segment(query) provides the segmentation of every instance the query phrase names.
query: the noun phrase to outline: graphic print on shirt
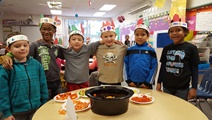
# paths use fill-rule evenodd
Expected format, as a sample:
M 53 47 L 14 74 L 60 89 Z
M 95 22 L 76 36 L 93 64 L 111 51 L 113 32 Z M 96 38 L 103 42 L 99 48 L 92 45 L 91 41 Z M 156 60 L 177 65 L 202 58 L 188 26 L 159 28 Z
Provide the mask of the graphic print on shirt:
M 185 57 L 185 52 L 180 50 L 168 50 L 167 52 L 166 59 L 167 57 L 166 68 L 166 72 L 168 72 L 174 74 L 175 76 L 179 76 L 183 71 L 184 65 L 185 64 L 181 62 Z
M 51 59 L 49 53 L 48 54 L 48 50 L 47 46 L 39 46 L 38 49 L 39 55 L 41 58 L 41 63 L 44 69 L 45 70 L 49 70 L 49 66 L 50 60 Z
M 117 57 L 114 52 L 111 51 L 109 51 L 104 54 L 103 59 L 105 59 L 105 62 L 104 63 L 105 63 L 105 65 L 110 65 L 111 64 L 111 65 L 115 65 L 116 63 L 115 60 L 117 59 Z M 112 64 L 111 63 L 112 63 Z

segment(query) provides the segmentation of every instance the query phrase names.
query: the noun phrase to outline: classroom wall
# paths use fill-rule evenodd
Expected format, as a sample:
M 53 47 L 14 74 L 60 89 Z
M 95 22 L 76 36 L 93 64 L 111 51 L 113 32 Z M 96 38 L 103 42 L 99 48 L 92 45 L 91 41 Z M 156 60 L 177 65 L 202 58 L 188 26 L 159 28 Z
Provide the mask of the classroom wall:
M 124 12 L 119 14 L 119 15 L 115 16 L 112 18 L 117 26 L 118 27 L 130 24 L 135 23 L 136 20 L 138 20 L 140 15 L 144 14 L 144 16 L 146 15 L 151 16 L 155 14 L 161 13 L 164 12 L 169 11 L 171 7 L 172 0 L 166 0 L 164 5 L 163 8 L 156 8 L 155 9 L 154 4 L 156 0 L 148 0 L 152 2 L 152 7 L 147 9 L 144 11 L 137 13 L 133 15 L 129 15 L 128 12 L 131 10 L 135 10 L 133 9 L 139 8 L 139 7 L 144 5 L 148 3 L 146 2 L 147 1 L 143 2 L 142 2 L 138 5 Z M 187 0 L 187 9 L 189 9 L 205 5 L 210 4 L 212 3 L 211 0 Z M 117 19 L 118 16 L 120 16 L 121 15 L 125 17 L 125 21 L 123 23 L 119 23 Z
M 137 13 L 133 15 L 128 14 L 129 11 L 130 13 L 130 11 L 138 8 L 148 3 L 147 2 L 147 1 L 142 2 L 138 5 L 122 13 L 121 13 L 118 15 L 112 18 L 113 19 L 115 23 L 118 27 L 130 24 L 135 23 L 135 21 L 139 19 L 139 16 L 143 14 L 147 16 L 148 14 L 148 16 L 152 16 L 152 15 L 164 12 L 169 11 L 171 7 L 171 0 L 166 0 L 166 2 L 163 8 L 158 8 L 154 7 L 155 0 L 148 0 L 152 2 L 152 7 L 149 8 L 144 11 Z M 117 19 L 117 18 L 120 14 L 121 15 L 125 17 L 125 21 L 123 23 L 119 23 Z
M 114 21 L 117 27 L 123 26 L 126 25 L 133 23 L 134 23 L 140 18 L 138 17 L 144 13 L 144 15 L 151 15 L 149 16 L 159 13 L 164 12 L 170 10 L 172 0 L 166 0 L 165 4 L 163 8 L 157 8 L 157 10 L 154 6 L 154 4 L 156 0 L 150 0 L 152 3 L 153 4 L 152 7 L 148 9 L 143 12 L 138 13 L 134 15 L 128 15 L 128 13 L 129 11 L 137 8 L 145 4 L 146 4 L 146 2 L 142 2 L 138 5 L 130 9 L 129 10 L 122 13 L 112 18 Z M 212 3 L 211 0 L 187 0 L 187 8 L 192 8 L 203 5 L 207 4 Z M 28 15 L 20 15 L 16 14 L 12 15 L 5 15 L 4 13 L 4 15 L 0 17 L 0 21 L 2 21 L 2 19 L 13 19 L 24 20 L 28 18 L 30 16 Z M 0 41 L 3 41 L 3 29 L 2 22 L 0 22 Z M 126 20 L 122 23 L 119 23 L 117 19 L 117 18 L 119 15 L 123 15 L 124 16 Z M 32 15 L 33 19 L 34 19 L 35 23 L 39 23 L 40 15 Z M 72 17 L 63 17 L 66 18 L 74 18 Z M 95 19 L 93 18 L 88 18 L 91 19 Z

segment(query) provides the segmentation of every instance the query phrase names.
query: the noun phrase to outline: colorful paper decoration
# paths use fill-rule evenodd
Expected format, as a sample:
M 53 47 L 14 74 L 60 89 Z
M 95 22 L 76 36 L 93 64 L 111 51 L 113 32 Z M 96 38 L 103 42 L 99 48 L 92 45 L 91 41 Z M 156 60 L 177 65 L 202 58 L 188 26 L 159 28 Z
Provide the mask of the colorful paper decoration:
M 159 8 L 163 8 L 165 1 L 166 0 L 156 0 L 154 6 L 158 7 Z
M 174 14 L 178 14 L 179 19 L 180 18 L 181 18 L 181 22 L 185 22 L 186 20 L 185 21 L 186 11 L 186 2 L 188 1 L 184 0 L 172 0 L 172 3 L 169 16 L 171 21 L 173 19 L 178 19 L 176 18 L 177 16 Z

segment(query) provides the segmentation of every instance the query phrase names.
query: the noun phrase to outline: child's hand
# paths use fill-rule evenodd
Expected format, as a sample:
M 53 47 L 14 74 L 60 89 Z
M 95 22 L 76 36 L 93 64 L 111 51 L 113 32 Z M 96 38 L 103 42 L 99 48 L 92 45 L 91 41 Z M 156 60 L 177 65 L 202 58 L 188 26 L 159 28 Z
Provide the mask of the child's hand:
M 115 44 L 122 45 L 123 43 L 121 41 L 117 40 L 114 41 Z
M 130 87 L 136 87 L 136 85 L 132 82 L 128 84 Z
M 6 118 L 3 119 L 5 120 L 15 120 L 14 116 L 12 115 Z
M 152 45 L 148 43 L 148 47 L 154 48 L 153 47 Z
M 196 89 L 195 88 L 191 88 L 189 91 L 187 98 L 188 100 L 191 99 L 195 98 L 196 96 Z
M 2 66 L 6 69 L 13 69 L 12 65 L 13 65 L 12 57 L 11 59 L 9 56 L 5 55 L 2 57 Z
M 37 39 L 36 42 L 41 41 L 43 39 L 41 38 L 39 39 Z
M 139 87 L 144 88 L 149 89 L 147 88 L 149 87 L 144 84 L 143 84 Z
M 157 83 L 156 90 L 162 92 L 161 88 L 161 84 L 159 83 Z

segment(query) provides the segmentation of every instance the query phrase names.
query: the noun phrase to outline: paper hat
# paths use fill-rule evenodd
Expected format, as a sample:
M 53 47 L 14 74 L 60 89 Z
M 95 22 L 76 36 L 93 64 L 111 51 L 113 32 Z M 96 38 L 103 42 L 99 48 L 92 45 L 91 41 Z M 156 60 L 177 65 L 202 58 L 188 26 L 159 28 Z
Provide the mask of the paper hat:
M 83 41 L 84 39 L 82 32 L 78 30 L 73 30 L 69 35 L 69 36 L 76 35 L 81 35 L 83 37 Z
M 134 32 L 135 30 L 141 28 L 139 29 L 144 29 L 148 31 L 149 34 L 150 32 L 150 31 L 148 27 L 148 26 L 143 23 L 143 19 L 141 19 L 143 18 L 139 19 L 136 26 Z
M 46 17 L 44 17 L 40 19 L 40 24 L 47 23 L 48 23 L 56 27 L 54 20 L 51 20 L 53 19 Z
M 187 23 L 183 22 L 181 22 L 177 21 L 179 22 L 174 22 L 170 23 L 169 28 L 169 30 L 172 26 L 173 27 L 179 26 L 187 28 Z
M 110 22 L 108 21 L 105 22 L 107 23 L 103 22 L 102 28 L 100 29 L 101 33 L 109 31 L 111 31 L 115 32 L 115 26 L 113 21 Z
M 183 18 L 180 18 L 178 14 L 176 14 L 172 17 L 174 18 L 170 21 L 169 28 L 170 29 L 172 27 L 180 26 L 186 28 L 187 28 L 187 22 L 186 24 L 185 19 L 182 15 Z
M 17 41 L 24 40 L 28 41 L 29 42 L 28 38 L 26 37 L 28 36 L 22 35 L 17 35 L 13 36 L 9 38 L 8 38 L 6 42 L 7 46 Z

